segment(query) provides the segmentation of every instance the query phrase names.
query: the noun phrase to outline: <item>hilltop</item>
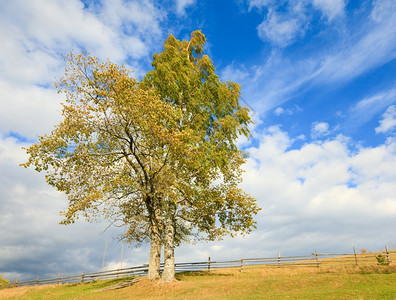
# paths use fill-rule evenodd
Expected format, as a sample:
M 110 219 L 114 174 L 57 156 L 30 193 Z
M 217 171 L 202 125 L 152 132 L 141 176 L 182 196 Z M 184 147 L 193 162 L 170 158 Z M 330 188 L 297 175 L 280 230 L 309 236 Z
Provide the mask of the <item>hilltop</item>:
M 314 299 L 367 299 L 396 299 L 396 266 L 378 266 L 358 266 L 319 268 L 274 268 L 258 266 L 245 268 L 241 273 L 238 268 L 226 269 L 220 269 L 212 271 L 188 272 L 177 274 L 178 281 L 168 284 L 162 284 L 144 279 L 129 287 L 117 290 L 97 292 L 98 290 L 132 278 L 97 281 L 92 283 L 61 285 L 23 287 L 0 290 L 0 299 L 138 299 Z

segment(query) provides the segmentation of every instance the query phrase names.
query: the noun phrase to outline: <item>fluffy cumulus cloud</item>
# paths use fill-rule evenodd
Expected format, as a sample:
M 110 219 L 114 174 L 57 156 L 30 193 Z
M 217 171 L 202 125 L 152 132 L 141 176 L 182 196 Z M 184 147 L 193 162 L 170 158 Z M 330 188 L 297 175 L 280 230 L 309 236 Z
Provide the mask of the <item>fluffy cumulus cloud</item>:
M 325 245 L 340 249 L 352 247 L 351 243 L 361 244 L 369 237 L 389 243 L 392 237 L 381 233 L 381 226 L 395 224 L 396 208 L 396 198 L 393 191 L 396 181 L 396 172 L 392 165 L 396 158 L 396 140 L 389 140 L 386 144 L 373 148 L 361 148 L 357 151 L 351 152 L 348 138 L 341 136 L 332 139 L 306 144 L 299 148 L 292 150 L 293 141 L 288 134 L 277 127 L 271 127 L 262 134 L 260 146 L 250 149 L 251 156 L 248 162 L 244 185 L 258 200 L 263 209 L 259 222 L 259 230 L 263 236 L 267 234 L 274 236 L 284 228 L 289 228 L 289 233 L 282 232 L 285 238 L 284 243 L 288 243 L 293 236 L 302 237 L 297 248 L 303 249 L 305 242 L 312 247 L 318 247 L 322 245 L 312 245 L 318 240 L 309 240 L 302 238 L 321 234 L 329 238 Z
M 378 133 L 385 133 L 389 131 L 394 129 L 396 126 L 396 105 L 392 105 L 390 106 L 389 106 L 382 116 L 383 117 L 380 121 L 380 125 L 374 130 Z
M 60 112 L 61 108 L 60 103 L 63 99 L 54 89 L 42 87 L 34 85 L 28 85 L 22 89 L 21 86 L 15 83 L 0 81 L 0 100 L 2 109 L 0 111 L 0 134 L 6 135 L 13 134 L 17 134 L 29 140 L 35 140 L 39 134 L 48 133 L 52 125 L 59 121 L 61 116 Z
M 162 38 L 162 32 L 159 23 L 165 16 L 151 1 L 116 1 L 90 2 L 86 7 L 82 1 L 74 0 L 48 1 L 36 0 L 27 2 L 18 0 L 13 2 L 4 1 L 0 2 L 0 39 L 2 43 L 0 50 L 0 102 L 2 108 L 0 112 L 0 133 L 5 134 L 15 132 L 22 136 L 33 138 L 38 134 L 43 134 L 43 128 L 49 128 L 59 117 L 59 98 L 53 88 L 53 82 L 62 75 L 64 64 L 62 56 L 72 50 L 76 52 L 83 50 L 90 52 L 102 59 L 110 58 L 113 62 L 125 61 L 134 66 L 138 66 L 137 61 L 148 58 L 152 53 L 148 50 Z M 135 74 L 139 75 L 141 71 L 139 66 Z

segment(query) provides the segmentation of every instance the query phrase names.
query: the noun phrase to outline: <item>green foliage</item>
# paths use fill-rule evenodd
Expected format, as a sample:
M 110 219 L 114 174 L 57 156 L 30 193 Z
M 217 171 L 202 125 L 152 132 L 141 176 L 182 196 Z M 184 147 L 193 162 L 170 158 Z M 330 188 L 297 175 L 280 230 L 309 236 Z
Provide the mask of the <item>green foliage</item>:
M 389 265 L 389 263 L 386 256 L 384 256 L 381 254 L 380 254 L 376 256 L 376 259 L 379 265 Z
M 2 277 L 1 273 L 0 276 L 0 289 L 3 288 L 5 288 L 9 286 L 10 285 L 10 281 Z

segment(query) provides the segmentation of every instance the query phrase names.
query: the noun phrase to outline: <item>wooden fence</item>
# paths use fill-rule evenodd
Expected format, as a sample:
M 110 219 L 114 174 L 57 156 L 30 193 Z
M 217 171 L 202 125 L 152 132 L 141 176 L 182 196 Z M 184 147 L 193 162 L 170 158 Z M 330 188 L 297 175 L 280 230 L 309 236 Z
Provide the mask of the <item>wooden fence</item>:
M 312 267 L 319 268 L 337 266 L 348 266 L 385 265 L 389 265 L 396 260 L 396 250 L 389 251 L 387 246 L 385 251 L 370 253 L 357 253 L 353 247 L 354 253 L 343 253 L 327 254 L 315 252 L 309 255 L 299 256 L 282 256 L 279 252 L 277 257 L 257 258 L 242 258 L 237 260 L 221 261 L 214 261 L 209 257 L 207 261 L 183 263 L 175 263 L 176 272 L 197 271 L 205 271 L 209 272 L 214 269 L 225 268 L 237 268 L 242 272 L 244 268 L 249 267 L 269 268 Z M 71 283 L 86 282 L 104 279 L 112 279 L 126 277 L 145 276 L 148 270 L 148 264 L 139 266 L 100 272 L 86 273 L 84 272 L 80 275 L 62 277 L 61 272 L 57 278 L 43 279 L 38 278 L 31 280 L 18 282 L 16 279 L 10 286 L 11 287 L 34 285 Z

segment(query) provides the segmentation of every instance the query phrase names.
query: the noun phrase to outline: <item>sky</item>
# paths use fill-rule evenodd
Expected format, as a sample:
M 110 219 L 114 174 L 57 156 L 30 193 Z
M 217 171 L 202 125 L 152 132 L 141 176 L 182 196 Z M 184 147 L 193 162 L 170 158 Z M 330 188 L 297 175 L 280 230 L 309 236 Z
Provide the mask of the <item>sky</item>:
M 78 0 L 0 0 L 0 274 L 9 280 L 57 277 L 59 273 L 72 275 L 101 270 L 106 242 L 105 270 L 121 267 L 121 252 L 123 247 L 123 267 L 148 263 L 149 245 L 134 248 L 123 245 L 117 238 L 123 228 L 107 228 L 110 222 L 86 223 L 83 219 L 69 226 L 60 225 L 59 212 L 67 207 L 67 198 L 46 184 L 43 174 L 18 166 L 28 159 L 24 147 L 28 147 L 60 121 L 62 96 L 58 94 L 53 83 L 63 75 L 65 64 L 63 56 L 71 52 L 87 51 L 100 59 L 126 64 L 139 80 L 150 69 L 153 53 L 162 51 L 163 43 L 170 33 L 179 39 L 188 39 L 192 30 L 202 30 L 207 40 L 205 51 L 212 60 L 221 79 L 237 82 L 242 86 L 241 104 L 249 106 L 254 123 L 251 127 L 252 139 L 239 139 L 240 147 L 251 154 L 244 167 L 242 187 L 255 198 L 262 209 L 256 217 L 257 229 L 245 237 L 227 238 L 220 242 L 185 244 L 176 249 L 176 262 L 219 260 L 287 255 L 308 255 L 316 250 L 320 253 L 353 253 L 353 248 L 374 251 L 396 247 L 396 1 L 390 0 L 144 0 L 84 1 Z

